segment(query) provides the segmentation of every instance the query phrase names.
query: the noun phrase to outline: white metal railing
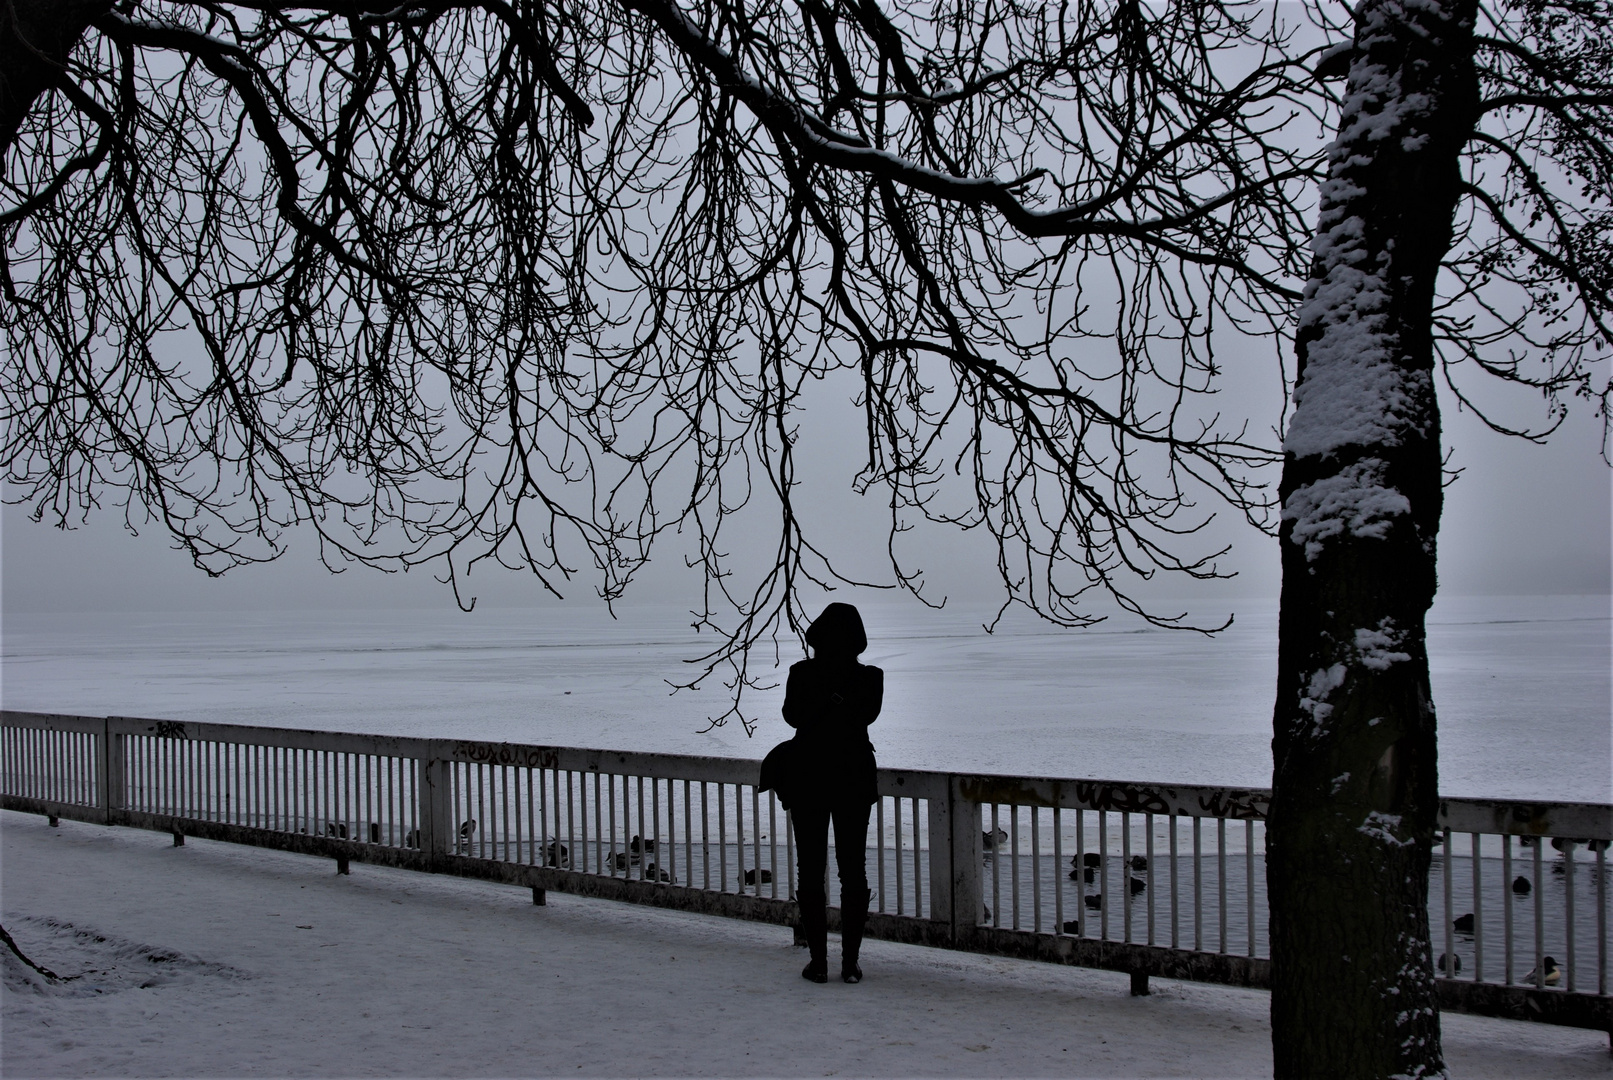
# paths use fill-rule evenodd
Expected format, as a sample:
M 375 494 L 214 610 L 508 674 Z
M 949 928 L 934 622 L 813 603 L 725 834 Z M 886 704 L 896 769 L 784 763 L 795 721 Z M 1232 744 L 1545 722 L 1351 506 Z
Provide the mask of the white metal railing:
M 1155 947 L 1196 957 L 1245 958 L 1257 965 L 1269 963 L 1264 847 L 1267 793 L 1087 782 L 978 779 L 976 787 L 1019 787 L 1019 794 L 978 790 L 984 813 L 984 923 L 1020 933 Z M 1443 1003 L 1450 1007 L 1613 1030 L 1609 993 L 1609 871 L 1607 859 L 1613 808 L 1606 805 L 1447 799 L 1441 803 L 1441 833 L 1430 874 L 1430 916 Z M 1217 977 L 1238 979 L 1236 967 Z
M 985 808 L 985 922 L 994 927 L 1250 957 L 1265 957 L 1264 820 L 1143 813 L 1139 814 L 992 803 Z
M 1561 830 L 1545 834 L 1492 832 L 1457 820 L 1442 832 L 1430 884 L 1431 908 L 1438 912 L 1436 944 L 1445 960 L 1436 962 L 1442 974 L 1481 983 L 1558 988 L 1569 993 L 1585 990 L 1608 996 L 1608 838 L 1591 829 Z M 1460 805 L 1447 818 L 1460 816 Z
M 0 793 L 7 808 L 141 827 L 333 856 L 344 870 L 351 859 L 529 884 L 538 903 L 549 888 L 783 923 L 794 922 L 795 862 L 791 821 L 770 792 L 757 792 L 758 761 L 159 721 L 4 713 L 0 734 Z M 878 937 L 1131 971 L 1136 989 L 1150 974 L 1258 986 L 1270 982 L 1263 844 L 1269 791 L 881 769 L 866 865 L 874 895 L 868 932 Z M 1608 995 L 1608 841 L 1613 838 L 1613 806 L 1448 799 L 1441 806 L 1442 837 L 1429 883 L 1443 1006 L 1613 1030 L 1613 999 Z M 838 882 L 830 874 L 830 903 L 838 901 Z

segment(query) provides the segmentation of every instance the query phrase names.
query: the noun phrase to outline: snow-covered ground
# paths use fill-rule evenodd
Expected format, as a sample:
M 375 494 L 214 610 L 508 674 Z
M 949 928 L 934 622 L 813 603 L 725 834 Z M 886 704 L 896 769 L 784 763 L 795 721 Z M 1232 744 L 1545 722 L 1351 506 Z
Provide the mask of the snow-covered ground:
M 690 677 L 685 661 L 710 643 L 689 632 L 687 613 L 675 608 L 630 608 L 614 623 L 593 606 L 525 610 L 207 613 L 4 615 L 0 699 L 7 708 L 733 756 L 757 758 L 788 732 L 779 716 L 780 688 L 747 699 L 747 712 L 763 721 L 753 740 L 736 725 L 702 734 L 706 719 L 727 709 L 722 686 L 668 697 L 666 681 Z M 1252 600 L 1238 604 L 1236 625 L 1216 638 L 1110 622 L 1079 633 L 1013 618 L 993 637 L 980 632 L 981 611 L 863 605 L 871 644 L 866 660 L 886 668 L 886 708 L 872 732 L 882 764 L 899 767 L 1245 786 L 1269 785 L 1276 646 L 1275 607 Z M 1429 618 L 1431 669 L 1440 726 L 1441 790 L 1450 795 L 1602 801 L 1613 799 L 1613 657 L 1608 596 L 1440 598 Z M 758 649 L 752 662 L 768 675 L 774 658 Z
M 541 909 L 521 889 L 359 865 L 342 878 L 327 860 L 201 841 L 174 848 L 167 836 L 0 812 L 0 919 L 28 955 L 71 981 L 51 986 L 8 958 L 0 1007 L 0 1071 L 6 1076 L 959 1076 L 1252 1077 L 1270 1074 L 1268 999 L 1264 993 L 1156 980 L 1152 997 L 1130 998 L 1126 976 L 873 942 L 865 949 L 867 980 L 858 986 L 808 984 L 797 975 L 804 958 L 784 929 L 552 894 Z M 1451 1015 L 1444 1018 L 1445 1045 L 1453 1077 L 1568 1078 L 1613 1075 L 1605 1033 Z

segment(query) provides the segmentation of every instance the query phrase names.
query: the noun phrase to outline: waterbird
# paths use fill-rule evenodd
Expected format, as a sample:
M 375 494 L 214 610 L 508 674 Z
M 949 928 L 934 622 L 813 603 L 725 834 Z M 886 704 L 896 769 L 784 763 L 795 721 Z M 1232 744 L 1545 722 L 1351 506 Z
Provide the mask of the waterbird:
M 1453 954 L 1449 955 L 1442 952 L 1437 959 L 1436 969 L 1439 973 L 1449 976 L 1459 973 L 1462 969 L 1461 956 Z
M 1570 845 L 1593 852 L 1604 850 L 1608 845 L 1608 841 L 1595 839 L 1554 837 L 1551 841 L 1551 847 L 1560 853 L 1565 853 Z
M 1101 894 L 1093 894 L 1084 896 L 1083 900 L 1086 907 L 1096 910 L 1101 908 L 1103 903 L 1103 898 Z
M 755 885 L 757 881 L 758 870 L 754 869 L 744 871 L 743 882 L 747 885 Z M 762 884 L 766 884 L 771 883 L 773 879 L 771 871 L 764 868 L 759 871 Z
M 1473 913 L 1468 913 L 1458 916 L 1453 922 L 1453 929 L 1460 933 L 1473 933 L 1475 925 L 1475 917 Z
M 1527 895 L 1531 893 L 1532 889 L 1532 884 L 1528 878 L 1520 875 L 1514 879 L 1511 885 L 1512 892 L 1519 895 Z
M 1544 956 L 1542 963 L 1545 973 L 1544 982 L 1541 981 L 1536 969 L 1531 969 L 1524 977 L 1522 981 L 1526 984 L 1552 986 L 1558 985 L 1561 975 L 1561 970 L 1554 958 L 1550 956 Z
M 1130 866 L 1132 870 L 1139 871 L 1146 871 L 1148 867 L 1148 861 L 1145 855 L 1133 855 L 1130 860 Z

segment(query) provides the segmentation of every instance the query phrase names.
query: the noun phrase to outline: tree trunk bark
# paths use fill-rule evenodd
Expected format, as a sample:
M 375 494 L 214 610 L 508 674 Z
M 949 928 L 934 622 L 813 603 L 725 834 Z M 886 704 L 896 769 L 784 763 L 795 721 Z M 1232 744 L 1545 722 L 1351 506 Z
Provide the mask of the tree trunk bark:
M 69 54 L 83 36 L 93 18 L 111 6 L 108 0 L 0 0 L 0 163 L 9 150 L 26 115 L 36 100 L 62 77 Z
M 1278 692 L 1274 720 L 1274 788 L 1267 843 L 1273 970 L 1272 1017 L 1275 1074 L 1279 1077 L 1418 1077 L 1444 1074 L 1427 909 L 1427 887 L 1438 805 L 1435 726 L 1423 623 L 1436 589 L 1436 539 L 1442 503 L 1440 438 L 1431 331 L 1435 278 L 1451 243 L 1461 150 L 1476 122 L 1477 92 L 1472 36 L 1475 0 L 1363 0 L 1356 11 L 1355 48 L 1321 202 L 1313 268 L 1300 313 L 1295 408 L 1285 440 Z

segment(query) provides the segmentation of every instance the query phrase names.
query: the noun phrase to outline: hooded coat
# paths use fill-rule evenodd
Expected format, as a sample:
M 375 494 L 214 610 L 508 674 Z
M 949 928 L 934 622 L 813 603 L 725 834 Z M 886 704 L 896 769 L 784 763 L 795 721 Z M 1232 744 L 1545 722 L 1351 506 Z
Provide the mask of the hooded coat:
M 809 627 L 805 639 L 816 655 L 790 667 L 782 713 L 786 722 L 795 729 L 794 799 L 800 803 L 827 807 L 849 804 L 872 805 L 877 799 L 875 756 L 867 731 L 882 709 L 883 670 L 856 661 L 867 646 L 865 630 L 855 606 L 833 602 Z

